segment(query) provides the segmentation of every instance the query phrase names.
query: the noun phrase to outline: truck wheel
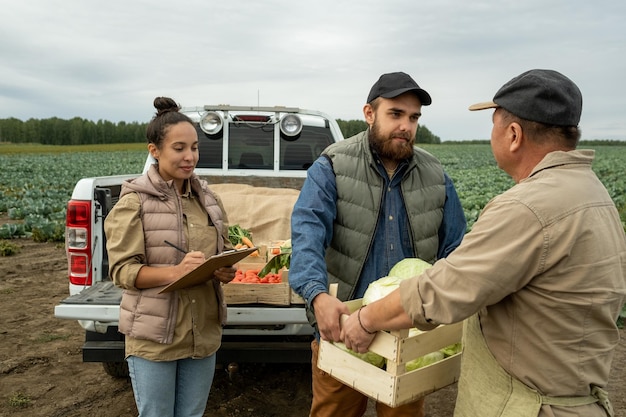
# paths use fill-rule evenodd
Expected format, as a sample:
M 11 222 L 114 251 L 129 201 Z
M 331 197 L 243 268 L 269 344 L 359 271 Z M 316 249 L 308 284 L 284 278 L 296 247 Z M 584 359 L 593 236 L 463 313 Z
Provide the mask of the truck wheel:
M 125 362 L 102 362 L 103 367 L 106 373 L 111 376 L 117 378 L 126 378 L 129 376 L 129 372 L 127 363 Z

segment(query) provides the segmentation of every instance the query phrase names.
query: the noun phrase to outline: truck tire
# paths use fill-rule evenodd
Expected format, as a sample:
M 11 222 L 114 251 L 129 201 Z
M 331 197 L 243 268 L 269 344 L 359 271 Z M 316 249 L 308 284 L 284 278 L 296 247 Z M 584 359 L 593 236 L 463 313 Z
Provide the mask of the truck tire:
M 103 367 L 106 373 L 111 376 L 117 378 L 129 378 L 129 372 L 127 363 L 125 362 L 102 362 Z

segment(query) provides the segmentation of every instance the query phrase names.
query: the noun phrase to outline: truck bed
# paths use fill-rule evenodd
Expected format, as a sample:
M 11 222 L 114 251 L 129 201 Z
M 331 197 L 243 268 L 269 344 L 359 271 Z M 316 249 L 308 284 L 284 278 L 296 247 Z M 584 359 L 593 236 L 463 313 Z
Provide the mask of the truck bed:
M 83 320 L 90 320 L 106 322 L 117 322 L 119 315 L 119 305 L 121 300 L 122 290 L 114 285 L 111 281 L 99 282 L 77 294 L 68 297 L 61 301 L 59 305 L 55 306 L 55 314 L 56 318 Z M 237 325 L 244 326 L 264 325 L 273 326 L 289 324 L 305 325 L 310 328 L 303 306 L 274 306 L 249 304 L 249 305 L 228 306 L 228 315 L 227 326 Z
M 222 346 L 218 352 L 218 361 L 222 363 L 237 362 L 310 362 L 310 343 L 312 339 L 312 328 L 308 322 L 303 306 L 272 306 L 256 304 L 228 306 L 228 318 L 223 335 Z M 114 285 L 112 281 L 102 281 L 84 289 L 79 293 L 66 298 L 56 305 L 54 313 L 57 318 L 104 323 L 108 332 L 117 327 L 122 290 Z M 95 332 L 89 332 L 84 348 L 84 361 L 98 361 L 102 356 L 102 350 L 117 350 L 112 358 L 123 359 L 123 342 L 116 342 L 114 346 L 107 342 L 100 342 Z

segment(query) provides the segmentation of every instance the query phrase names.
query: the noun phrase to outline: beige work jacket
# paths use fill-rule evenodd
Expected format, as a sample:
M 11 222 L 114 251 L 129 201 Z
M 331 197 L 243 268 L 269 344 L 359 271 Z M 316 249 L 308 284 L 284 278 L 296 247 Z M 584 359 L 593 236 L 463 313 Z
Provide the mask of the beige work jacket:
M 456 250 L 417 278 L 401 283 L 402 305 L 418 327 L 428 328 L 434 324 L 459 322 L 480 311 L 482 329 L 487 346 L 504 370 L 527 386 L 546 396 L 589 396 L 593 386 L 606 387 L 615 347 L 619 341 L 616 319 L 626 299 L 626 239 L 619 215 L 608 193 L 591 169 L 594 151 L 550 152 L 533 170 L 529 177 L 488 203 L 470 232 Z M 571 416 L 557 406 L 543 405 L 540 416 Z M 602 416 L 602 411 L 596 404 L 581 406 L 581 415 Z

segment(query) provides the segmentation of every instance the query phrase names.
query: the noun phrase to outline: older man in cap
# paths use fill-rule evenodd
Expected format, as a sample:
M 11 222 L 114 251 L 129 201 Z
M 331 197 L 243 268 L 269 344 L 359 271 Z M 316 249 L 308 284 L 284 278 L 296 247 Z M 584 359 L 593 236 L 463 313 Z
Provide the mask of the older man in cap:
M 614 415 L 605 391 L 615 347 L 620 340 L 616 320 L 626 299 L 626 239 L 618 212 L 608 193 L 591 169 L 594 151 L 576 149 L 580 134 L 578 127 L 582 109 L 582 94 L 572 81 L 556 71 L 536 69 L 525 72 L 506 83 L 495 95 L 492 101 L 471 106 L 470 110 L 494 109 L 491 145 L 499 167 L 515 180 L 516 185 L 488 203 L 470 232 L 454 252 L 421 275 L 402 283 L 399 290 L 361 310 L 361 325 L 354 314 L 344 325 L 341 335 L 347 346 L 359 352 L 365 352 L 372 339 L 371 331 L 416 326 L 423 329 L 464 320 L 464 351 L 454 416 L 558 417 L 573 416 L 597 417 Z
M 369 129 L 352 137 L 328 147 L 308 170 L 306 180 L 292 213 L 292 254 L 289 283 L 306 301 L 310 322 L 315 327 L 316 338 L 312 343 L 313 401 L 310 415 L 316 417 L 361 417 L 366 411 L 368 398 L 317 368 L 318 340 L 340 341 L 340 316 L 349 312 L 343 301 L 362 297 L 369 284 L 379 278 L 387 275 L 392 266 L 406 257 L 419 257 L 431 263 L 446 256 L 459 245 L 464 235 L 466 224 L 462 208 L 452 182 L 437 159 L 413 145 L 422 108 L 431 104 L 431 96 L 406 73 L 396 72 L 382 75 L 372 87 L 362 110 Z M 376 404 L 378 416 L 397 417 L 424 417 L 424 401 L 418 401 L 392 409 L 381 402 Z M 329 295 L 329 283 L 338 283 L 337 297 Z

